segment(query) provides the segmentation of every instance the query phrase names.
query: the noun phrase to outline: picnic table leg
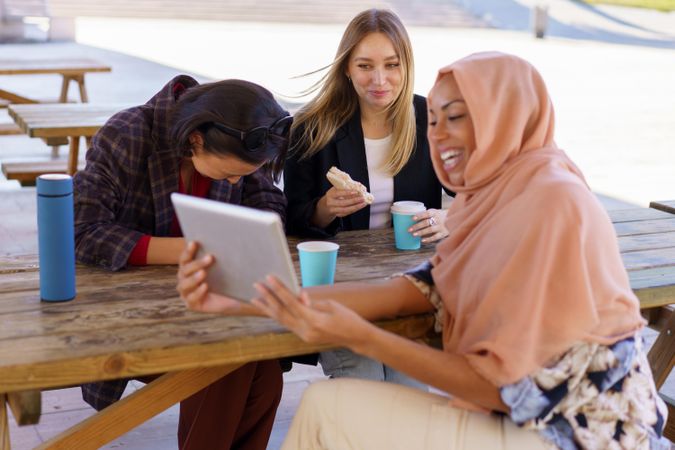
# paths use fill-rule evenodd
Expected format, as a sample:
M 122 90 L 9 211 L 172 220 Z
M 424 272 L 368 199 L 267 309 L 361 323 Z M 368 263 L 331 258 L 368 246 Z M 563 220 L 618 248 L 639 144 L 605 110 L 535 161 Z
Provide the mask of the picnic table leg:
M 67 103 L 68 99 L 68 93 L 71 76 L 67 75 L 62 75 L 62 82 L 61 91 L 59 99 L 60 104 L 61 103 Z
M 69 152 L 68 161 L 67 173 L 72 176 L 78 171 L 79 146 L 80 136 L 69 136 L 70 144 L 70 148 Z
M 671 313 L 669 318 L 664 325 L 659 334 L 648 355 L 649 362 L 652 370 L 657 389 L 661 387 L 672 370 L 675 362 L 675 313 Z
M 71 76 L 63 74 L 62 77 L 62 81 L 61 92 L 59 98 L 59 103 L 67 103 L 68 99 L 68 95 L 69 87 L 71 79 Z M 54 145 L 56 146 L 52 146 L 52 158 L 57 158 L 59 154 L 59 146 Z
M 81 102 L 85 103 L 88 102 L 88 97 L 85 85 L 84 73 L 74 78 L 76 81 L 79 87 L 80 96 Z
M 10 450 L 9 430 L 7 410 L 6 401 L 6 394 L 0 394 L 0 450 Z

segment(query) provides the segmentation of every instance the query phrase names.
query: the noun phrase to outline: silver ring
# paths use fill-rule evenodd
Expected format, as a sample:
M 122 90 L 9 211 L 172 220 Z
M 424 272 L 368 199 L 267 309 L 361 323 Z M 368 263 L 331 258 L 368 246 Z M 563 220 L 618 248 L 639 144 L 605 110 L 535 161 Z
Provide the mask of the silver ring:
M 431 216 L 428 220 L 429 222 L 429 226 L 434 226 L 436 223 L 434 218 L 432 217 Z

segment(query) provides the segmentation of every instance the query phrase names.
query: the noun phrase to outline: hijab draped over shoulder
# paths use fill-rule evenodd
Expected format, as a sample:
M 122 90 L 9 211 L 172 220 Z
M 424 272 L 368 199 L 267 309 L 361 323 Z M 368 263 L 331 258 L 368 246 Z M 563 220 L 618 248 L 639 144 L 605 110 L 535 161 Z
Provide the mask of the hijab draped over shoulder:
M 509 384 L 537 371 L 580 341 L 609 345 L 634 333 L 645 324 L 639 313 L 639 303 L 632 291 L 620 256 L 614 229 L 606 213 L 586 184 L 581 172 L 554 142 L 554 111 L 544 83 L 539 73 L 528 63 L 517 57 L 496 53 L 481 53 L 470 56 L 440 70 L 437 83 L 453 73 L 474 124 L 476 147 L 469 157 L 461 183 L 454 185 L 436 163 L 436 171 L 446 187 L 458 193 L 448 212 L 446 225 L 450 235 L 437 246 L 432 274 L 444 304 L 443 344 L 446 350 L 464 355 L 476 371 L 497 386 Z

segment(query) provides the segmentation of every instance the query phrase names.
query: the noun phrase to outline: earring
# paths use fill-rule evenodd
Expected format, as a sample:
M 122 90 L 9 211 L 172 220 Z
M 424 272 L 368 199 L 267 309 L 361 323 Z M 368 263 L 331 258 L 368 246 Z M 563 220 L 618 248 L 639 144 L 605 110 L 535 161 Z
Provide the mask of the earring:
M 351 84 L 352 81 L 350 76 L 348 75 L 347 74 L 348 82 Z

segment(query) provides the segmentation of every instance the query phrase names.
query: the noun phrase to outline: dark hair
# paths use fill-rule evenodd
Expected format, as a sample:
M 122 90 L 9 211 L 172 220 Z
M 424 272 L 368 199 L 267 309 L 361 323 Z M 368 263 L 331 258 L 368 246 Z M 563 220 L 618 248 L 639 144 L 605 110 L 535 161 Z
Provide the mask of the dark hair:
M 266 167 L 277 181 L 282 170 L 288 147 L 288 139 L 269 133 L 265 145 L 254 151 L 247 150 L 241 141 L 216 128 L 212 123 L 219 123 L 244 131 L 261 126 L 268 126 L 288 114 L 277 102 L 268 90 L 256 84 L 242 80 L 231 79 L 201 85 L 191 88 L 181 95 L 173 109 L 171 123 L 171 136 L 178 148 L 190 148 L 189 135 L 198 130 L 204 138 L 204 152 L 216 155 L 232 155 L 250 164 L 259 164 L 267 162 Z

